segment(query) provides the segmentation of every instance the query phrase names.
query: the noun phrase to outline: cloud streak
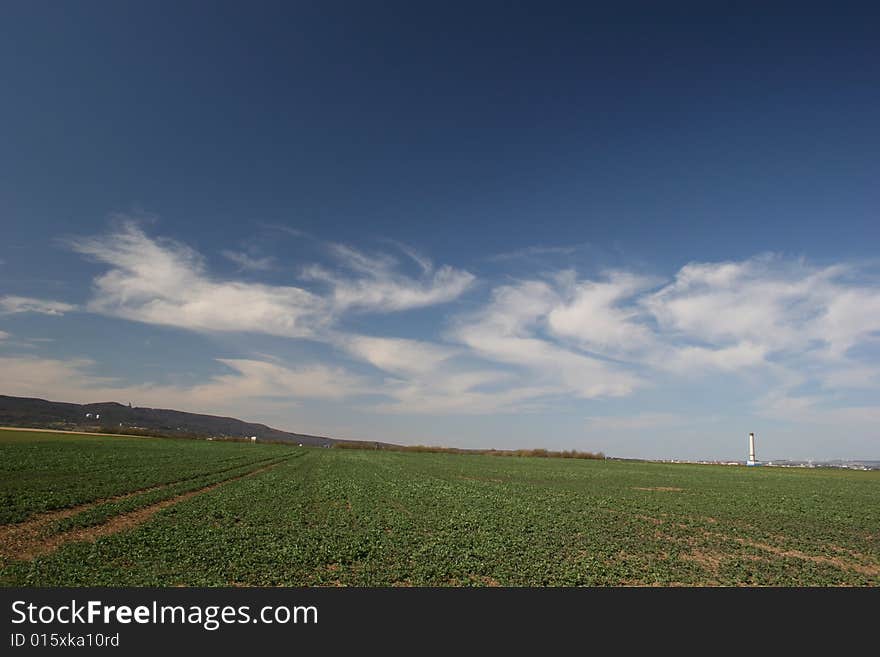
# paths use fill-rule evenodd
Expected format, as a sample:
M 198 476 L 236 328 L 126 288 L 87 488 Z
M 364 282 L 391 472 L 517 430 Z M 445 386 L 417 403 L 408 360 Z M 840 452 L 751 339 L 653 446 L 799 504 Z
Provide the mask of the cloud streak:
M 74 240 L 71 246 L 78 252 L 111 268 L 94 280 L 94 293 L 87 306 L 88 311 L 130 320 L 200 331 L 253 331 L 287 337 L 307 337 L 328 320 L 325 305 L 320 298 L 299 287 L 216 280 L 207 273 L 203 258 L 189 247 L 170 240 L 155 240 L 149 237 L 133 222 L 124 222 L 119 230 L 107 236 Z
M 315 265 L 305 268 L 304 279 L 329 285 L 329 293 L 314 292 L 301 285 L 275 285 L 220 279 L 209 274 L 203 257 L 191 248 L 173 240 L 150 238 L 134 221 L 125 221 L 111 235 L 72 240 L 73 250 L 111 268 L 94 280 L 94 293 L 86 308 L 92 312 L 146 323 L 173 326 L 204 332 L 233 331 L 254 332 L 286 337 L 322 339 L 343 313 L 352 309 L 377 312 L 392 312 L 428 306 L 453 300 L 467 289 L 473 279 L 472 274 L 443 266 L 416 280 L 396 272 L 394 259 L 384 256 L 371 257 L 344 245 L 332 245 L 332 253 L 348 276 Z
M 8 295 L 0 298 L 0 314 L 34 313 L 47 315 L 60 316 L 78 309 L 76 305 L 58 301 L 19 296 Z
M 223 358 L 230 372 L 184 392 L 188 399 L 264 398 L 274 390 L 293 399 L 334 399 L 379 413 L 425 414 L 526 412 L 544 410 L 560 400 L 600 403 L 695 381 L 722 387 L 740 379 L 752 386 L 754 411 L 771 415 L 821 407 L 844 408 L 846 391 L 877 389 L 880 377 L 875 348 L 880 331 L 880 288 L 859 266 L 848 264 L 817 266 L 803 260 L 767 255 L 729 262 L 692 262 L 666 278 L 618 268 L 585 278 L 572 269 L 546 270 L 499 284 L 477 286 L 473 273 L 446 265 L 439 266 L 410 246 L 396 244 L 394 253 L 368 252 L 338 243 L 322 244 L 328 262 L 304 264 L 298 277 L 285 285 L 224 278 L 212 274 L 201 254 L 181 242 L 148 236 L 136 222 L 124 221 L 110 234 L 71 241 L 72 248 L 105 268 L 95 279 L 86 309 L 93 313 L 205 333 L 232 332 L 263 334 L 322 343 L 331 349 L 312 369 L 294 368 L 262 358 Z M 442 304 L 453 304 L 450 321 L 416 338 L 351 332 L 343 320 L 352 316 L 396 314 Z M 2 312 L 65 313 L 77 308 L 62 302 L 8 296 L 0 299 Z M 468 290 L 489 288 L 488 296 L 475 311 L 472 297 L 465 313 L 454 305 Z M 233 251 L 223 253 L 250 273 L 263 271 L 275 261 L 242 259 Z M 667 415 L 641 414 L 633 428 L 668 422 Z M 609 419 L 609 426 L 626 427 L 624 420 Z
M 244 252 L 240 252 L 228 250 L 223 250 L 220 254 L 238 266 L 241 271 L 263 272 L 272 270 L 276 267 L 276 262 L 274 258 L 267 256 L 261 257 Z
M 303 275 L 306 280 L 317 282 L 329 287 L 330 292 L 328 300 L 334 310 L 339 313 L 351 310 L 366 312 L 393 312 L 425 307 L 450 302 L 462 295 L 474 283 L 475 277 L 468 272 L 445 266 L 435 269 L 430 262 L 415 255 L 411 255 L 422 268 L 421 277 L 415 278 L 399 273 L 397 259 L 387 255 L 368 255 L 345 245 L 332 244 L 329 251 L 341 266 L 333 271 L 317 264 L 304 268 Z
M 5 394 L 81 402 L 108 401 L 132 401 L 138 405 L 198 411 L 212 411 L 223 414 L 235 409 L 247 409 L 249 402 L 259 402 L 265 407 L 289 407 L 292 400 L 339 400 L 365 394 L 371 390 L 365 380 L 342 369 L 315 363 L 292 367 L 281 363 L 251 359 L 217 359 L 230 371 L 212 377 L 203 383 L 187 386 L 146 383 L 132 385 L 117 378 L 94 374 L 98 364 L 87 358 L 54 359 L 31 356 L 0 357 L 0 385 Z
M 628 394 L 641 384 L 640 379 L 623 368 L 603 360 L 580 353 L 542 336 L 550 315 L 564 304 L 557 288 L 547 282 L 531 281 L 497 288 L 488 307 L 462 321 L 451 333 L 452 338 L 465 345 L 477 355 L 485 359 L 510 365 L 522 370 L 524 375 L 561 394 L 570 394 L 583 398 L 624 396 Z

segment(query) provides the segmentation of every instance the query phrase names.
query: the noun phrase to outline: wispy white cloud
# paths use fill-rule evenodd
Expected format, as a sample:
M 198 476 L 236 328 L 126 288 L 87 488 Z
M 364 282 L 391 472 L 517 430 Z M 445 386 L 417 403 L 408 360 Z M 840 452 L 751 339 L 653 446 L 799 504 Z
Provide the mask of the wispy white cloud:
M 135 222 L 123 222 L 117 231 L 107 236 L 73 240 L 72 246 L 77 251 L 111 267 L 95 279 L 93 296 L 87 307 L 92 312 L 148 323 L 180 327 L 200 331 L 250 331 L 290 337 L 307 337 L 329 322 L 329 312 L 325 301 L 299 286 L 274 286 L 247 282 L 218 280 L 208 274 L 203 258 L 195 251 L 175 241 L 149 238 Z
M 226 250 L 220 252 L 227 259 L 239 266 L 240 270 L 245 271 L 270 271 L 276 267 L 276 259 L 270 256 L 258 256 L 250 253 Z
M 433 270 L 433 263 L 430 258 L 413 247 L 393 239 L 382 240 L 392 245 L 406 255 L 410 259 L 419 266 L 423 273 L 428 274 Z
M 553 386 L 558 393 L 588 398 L 626 395 L 662 379 L 741 375 L 756 386 L 756 396 L 769 389 L 787 393 L 810 382 L 826 389 L 874 387 L 880 379 L 880 363 L 862 361 L 850 355 L 853 348 L 875 342 L 880 328 L 880 289 L 852 265 L 813 266 L 804 261 L 776 256 L 761 256 L 738 262 L 688 264 L 669 282 L 620 270 L 583 280 L 570 270 L 495 288 L 490 302 L 483 310 L 461 319 L 450 336 L 484 359 L 516 366 L 531 373 L 529 380 Z
M 304 268 L 303 275 L 306 280 L 326 284 L 330 289 L 329 301 L 337 312 L 352 310 L 379 312 L 392 312 L 446 303 L 458 298 L 471 286 L 475 279 L 471 273 L 448 266 L 435 269 L 426 260 L 422 264 L 427 267 L 419 278 L 413 278 L 397 272 L 398 260 L 386 254 L 370 255 L 345 245 L 335 244 L 330 246 L 330 252 L 343 268 L 331 270 L 319 265 L 312 265 Z M 350 270 L 354 275 L 343 274 L 344 269 Z
M 427 306 L 452 300 L 465 291 L 473 279 L 471 274 L 448 267 L 441 267 L 422 279 L 413 279 L 394 271 L 395 260 L 387 256 L 372 257 L 344 245 L 332 245 L 333 254 L 352 275 L 346 276 L 315 266 L 306 267 L 305 279 L 330 284 L 330 294 L 320 294 L 295 285 L 274 285 L 220 279 L 210 274 L 201 255 L 189 247 L 171 240 L 151 238 L 133 221 L 123 221 L 115 232 L 105 236 L 77 239 L 70 242 L 74 250 L 111 267 L 94 280 L 94 294 L 87 307 L 89 311 L 142 322 L 180 327 L 198 331 L 248 331 L 288 337 L 307 337 L 320 339 L 342 312 L 353 309 L 389 312 Z
M 739 262 L 690 264 L 681 269 L 674 281 L 639 301 L 657 322 L 657 333 L 670 346 L 659 352 L 656 360 L 659 366 L 682 372 L 690 362 L 699 372 L 700 365 L 733 371 L 777 362 L 819 379 L 836 372 L 832 379 L 842 381 L 842 370 L 863 369 L 849 354 L 852 348 L 868 340 L 880 330 L 880 288 L 860 281 L 856 266 L 835 265 L 822 267 L 812 266 L 801 260 L 786 259 L 778 256 L 762 256 Z
M 462 321 L 452 332 L 452 337 L 468 347 L 480 357 L 518 367 L 542 386 L 550 386 L 558 391 L 585 398 L 627 395 L 642 383 L 638 377 L 617 365 L 579 353 L 542 336 L 551 313 L 564 303 L 558 292 L 549 282 L 530 281 L 514 285 L 502 286 L 494 290 L 491 303 L 483 310 Z
M 46 398 L 64 401 L 95 401 L 95 399 L 84 397 L 91 390 L 99 390 L 115 383 L 114 379 L 93 374 L 94 361 L 80 358 L 60 359 L 50 359 L 18 355 L 11 357 L 0 357 L 0 389 L 4 394 L 16 396 Z
M 662 332 L 725 347 L 743 341 L 764 345 L 768 351 L 804 349 L 817 339 L 840 356 L 852 345 L 859 334 L 880 328 L 880 297 L 877 290 L 863 289 L 837 280 L 849 270 L 843 266 L 812 267 L 800 261 L 764 256 L 739 262 L 690 264 L 681 269 L 673 282 L 643 299 L 642 303 L 656 319 Z M 832 318 L 851 319 L 855 313 L 862 321 L 855 325 Z M 854 312 L 851 301 L 867 304 L 863 310 Z
M 338 400 L 367 393 L 373 391 L 364 379 L 340 367 L 332 367 L 321 364 L 311 364 L 294 367 L 272 362 L 250 359 L 217 359 L 232 369 L 233 373 L 215 377 L 208 383 L 191 388 L 187 393 L 192 399 L 214 400 L 232 398 L 266 398 L 325 399 Z
M 16 296 L 9 295 L 0 298 L 0 314 L 34 313 L 59 316 L 77 309 L 75 305 L 63 302 L 52 300 L 39 299 L 30 297 Z
M 511 375 L 489 370 L 477 370 L 458 372 L 448 370 L 404 380 L 390 380 L 386 382 L 385 393 L 392 399 L 374 404 L 367 410 L 380 413 L 429 415 L 454 414 L 521 413 L 540 409 L 539 399 L 559 393 L 556 389 L 534 385 L 526 385 Z
M 657 338 L 644 322 L 644 312 L 635 305 L 624 303 L 639 293 L 656 285 L 657 280 L 626 272 L 617 271 L 606 274 L 600 281 L 577 281 L 572 271 L 557 279 L 563 282 L 562 299 L 550 311 L 547 316 L 549 328 L 556 336 L 573 340 L 586 350 L 611 356 L 620 356 L 642 351 L 655 345 Z
M 407 339 L 378 337 L 359 335 L 343 335 L 336 338 L 337 344 L 355 357 L 368 363 L 381 370 L 398 375 L 422 374 L 435 371 L 445 362 L 457 354 L 460 351 L 443 345 Z
M 0 388 L 5 394 L 46 398 L 55 400 L 80 402 L 109 401 L 132 401 L 137 405 L 222 413 L 237 408 L 247 411 L 248 403 L 257 401 L 266 406 L 289 406 L 297 401 L 314 399 L 339 400 L 368 393 L 370 389 L 363 379 L 343 369 L 316 364 L 291 367 L 278 363 L 248 359 L 218 359 L 231 371 L 212 377 L 203 383 L 187 386 L 145 383 L 133 385 L 112 377 L 96 375 L 97 364 L 93 360 L 80 358 L 62 359 L 43 358 L 19 355 L 12 357 L 0 357 Z
M 314 239 L 312 235 L 302 230 L 279 224 L 261 222 L 260 226 L 268 230 L 281 232 L 292 237 L 299 238 Z
M 547 391 L 531 387 L 515 387 L 497 391 L 482 389 L 499 383 L 504 376 L 496 372 L 422 372 L 409 379 L 391 378 L 378 387 L 375 381 L 341 367 L 333 367 L 317 363 L 293 366 L 273 361 L 252 359 L 217 359 L 230 370 L 190 386 L 149 383 L 131 384 L 117 378 L 95 374 L 100 367 L 94 360 L 81 358 L 59 359 L 18 355 L 11 357 L 0 357 L 0 393 L 83 403 L 99 401 L 132 401 L 135 405 L 224 414 L 236 412 L 244 417 L 255 417 L 255 411 L 276 412 L 280 409 L 289 409 L 309 400 L 345 401 L 353 407 L 374 413 L 424 415 L 449 413 L 472 414 L 528 410 L 531 400 Z M 360 401 L 368 396 L 375 399 L 370 404 Z
M 0 341 L 5 340 L 11 337 L 12 336 L 8 333 L 4 331 L 0 331 Z
M 819 266 L 797 259 L 766 255 L 734 262 L 689 263 L 667 280 L 620 268 L 584 278 L 573 270 L 551 270 L 494 286 L 482 306 L 465 312 L 453 306 L 451 323 L 415 340 L 388 334 L 365 335 L 346 332 L 344 318 L 354 314 L 388 314 L 453 302 L 475 286 L 476 277 L 466 270 L 439 265 L 409 246 L 396 243 L 394 254 L 366 252 L 343 244 L 322 244 L 333 264 L 306 264 L 296 284 L 278 285 L 224 278 L 211 274 L 202 255 L 180 242 L 148 236 L 137 223 L 123 220 L 112 234 L 72 241 L 73 248 L 106 267 L 95 279 L 87 311 L 203 332 L 248 332 L 323 342 L 334 349 L 323 369 L 293 369 L 264 358 L 223 360 L 232 372 L 186 391 L 187 399 L 253 397 L 273 389 L 294 398 L 308 398 L 308 390 L 327 399 L 346 399 L 369 394 L 372 410 L 391 413 L 484 413 L 529 410 L 561 398 L 598 400 L 623 396 L 681 379 L 751 377 L 759 409 L 772 413 L 803 403 L 797 387 L 810 385 L 824 401 L 843 390 L 875 387 L 880 379 L 877 362 L 852 355 L 880 336 L 880 289 L 854 265 Z M 3 297 L 0 311 L 63 313 L 75 306 L 20 297 Z M 226 257 L 254 273 L 275 265 L 258 253 L 225 251 Z M 361 374 L 326 364 L 358 361 Z M 532 255 L 547 254 L 556 247 L 536 247 Z M 647 414 L 638 422 L 667 421 Z
M 880 425 L 880 405 L 876 404 L 855 405 L 851 401 L 832 398 L 819 394 L 805 395 L 796 395 L 785 389 L 772 391 L 756 402 L 756 411 L 759 416 L 802 426 L 814 426 L 833 427 L 836 432 L 855 430 L 863 431 L 867 428 L 875 440 L 873 447 L 875 455 L 880 449 L 880 441 L 877 440 L 876 427 Z
M 765 364 L 767 351 L 766 347 L 750 342 L 743 342 L 729 346 L 717 348 L 694 346 L 665 347 L 661 352 L 654 354 L 656 366 L 674 373 L 682 375 L 699 375 L 712 371 L 736 372 L 747 368 Z

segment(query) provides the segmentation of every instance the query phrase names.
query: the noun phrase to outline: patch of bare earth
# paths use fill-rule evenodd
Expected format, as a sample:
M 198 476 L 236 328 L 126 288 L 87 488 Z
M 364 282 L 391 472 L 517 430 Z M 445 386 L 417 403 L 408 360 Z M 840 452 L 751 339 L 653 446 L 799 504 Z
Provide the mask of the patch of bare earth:
M 832 544 L 828 543 L 824 544 L 826 548 L 838 553 L 846 555 L 858 561 L 871 562 L 872 558 L 868 555 L 857 551 Z
M 703 536 L 710 538 L 718 538 L 763 551 L 779 557 L 798 559 L 814 563 L 829 565 L 844 570 L 858 573 L 872 577 L 880 576 L 880 564 L 866 555 L 835 546 L 825 546 L 839 554 L 847 554 L 850 558 L 846 559 L 839 556 L 813 555 L 795 549 L 785 548 L 749 539 L 717 532 L 703 531 Z M 761 560 L 760 557 L 744 557 L 738 554 L 736 558 L 743 558 Z M 857 559 L 863 562 L 861 563 L 852 560 Z
M 679 555 L 680 559 L 693 562 L 711 572 L 717 572 L 726 556 L 721 553 L 698 550 L 693 551 Z
M 42 515 L 24 523 L 0 527 L 0 557 L 5 559 L 30 560 L 53 552 L 67 543 L 86 541 L 93 542 L 99 538 L 132 528 L 145 522 L 162 510 L 237 480 L 262 473 L 278 465 L 282 461 L 278 461 L 247 472 L 130 512 L 118 515 L 101 524 L 83 528 L 76 528 L 46 537 L 40 531 L 53 521 L 72 516 L 82 511 L 90 509 L 102 502 L 96 502 Z M 125 499 L 139 493 L 166 488 L 170 484 L 137 491 L 104 501 L 113 501 Z
M 824 544 L 829 554 L 823 555 L 809 554 L 800 550 L 783 547 L 715 531 L 704 530 L 699 533 L 705 538 L 730 541 L 765 552 L 778 557 L 798 559 L 814 563 L 829 565 L 847 571 L 854 572 L 871 577 L 880 577 L 880 564 L 871 556 L 831 544 Z M 725 560 L 732 558 L 766 562 L 767 558 L 754 555 L 727 554 L 716 549 L 707 549 L 700 545 L 696 536 L 686 537 L 663 534 L 655 537 L 688 545 L 688 551 L 680 555 L 679 558 L 696 563 L 710 572 L 717 572 Z M 687 525 L 680 523 L 667 523 L 662 519 L 635 513 L 633 516 L 657 526 L 677 527 L 683 529 L 690 529 Z M 718 522 L 715 518 L 704 518 L 714 524 Z M 784 540 L 785 536 L 779 536 L 780 541 Z
M 811 555 L 794 549 L 787 549 L 738 537 L 727 537 L 726 538 L 747 546 L 766 551 L 778 556 L 799 559 L 815 563 L 830 565 L 841 569 L 859 573 L 868 576 L 880 576 L 880 565 L 855 563 L 849 560 L 834 556 Z
M 46 529 L 55 522 L 72 517 L 95 508 L 103 504 L 118 502 L 143 494 L 159 491 L 195 478 L 205 475 L 214 475 L 243 467 L 239 464 L 217 470 L 190 476 L 164 483 L 141 488 L 132 491 L 66 508 L 49 511 L 38 515 L 21 522 L 0 526 L 0 557 L 8 557 L 6 547 L 24 542 L 42 540 Z M 252 465 L 265 464 L 264 460 Z

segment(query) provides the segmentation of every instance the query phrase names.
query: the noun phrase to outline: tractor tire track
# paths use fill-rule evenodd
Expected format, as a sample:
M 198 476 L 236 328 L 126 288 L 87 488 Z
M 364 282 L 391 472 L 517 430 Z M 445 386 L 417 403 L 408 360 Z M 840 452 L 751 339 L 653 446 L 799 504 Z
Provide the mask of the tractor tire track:
M 288 461 L 291 457 L 285 457 L 246 472 L 208 485 L 111 518 L 103 523 L 88 527 L 71 529 L 48 537 L 41 535 L 40 530 L 53 520 L 57 520 L 87 509 L 79 508 L 67 509 L 62 512 L 47 514 L 33 521 L 0 527 L 0 558 L 6 560 L 29 561 L 53 552 L 67 543 L 85 541 L 93 542 L 101 537 L 121 532 L 146 522 L 159 511 L 243 478 L 260 474 Z M 127 494 L 118 499 L 124 499 L 138 493 L 167 487 L 172 484 L 165 485 Z M 96 504 L 85 505 L 90 508 Z M 117 498 L 108 498 L 105 502 Z
M 202 477 L 220 474 L 249 466 L 255 466 L 267 463 L 278 457 L 272 457 L 247 463 L 242 463 L 210 471 L 194 474 L 167 482 L 148 486 L 105 498 L 100 498 L 73 506 L 59 509 L 51 510 L 38 514 L 19 522 L 0 525 L 0 546 L 4 543 L 8 536 L 23 533 L 27 534 L 41 529 L 56 521 L 66 519 L 104 504 L 123 501 L 132 497 L 161 490 Z

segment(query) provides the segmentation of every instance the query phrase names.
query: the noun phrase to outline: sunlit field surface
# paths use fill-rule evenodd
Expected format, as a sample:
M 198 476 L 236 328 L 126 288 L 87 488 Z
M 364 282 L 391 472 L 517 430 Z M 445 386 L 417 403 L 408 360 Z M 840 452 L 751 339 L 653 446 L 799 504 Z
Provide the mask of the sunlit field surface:
M 738 586 L 875 586 L 880 584 L 880 472 L 815 469 L 790 469 L 306 448 L 276 445 L 0 431 L 0 581 L 3 585 L 212 586 Z

